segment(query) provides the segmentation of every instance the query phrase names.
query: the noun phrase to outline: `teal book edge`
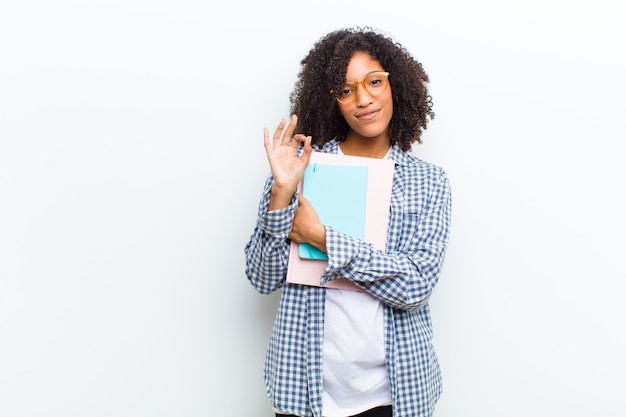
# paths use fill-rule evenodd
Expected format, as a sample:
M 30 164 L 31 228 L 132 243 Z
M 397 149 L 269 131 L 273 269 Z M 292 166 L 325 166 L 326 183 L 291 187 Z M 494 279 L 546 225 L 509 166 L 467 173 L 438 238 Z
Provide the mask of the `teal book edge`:
M 368 168 L 364 166 L 343 165 L 312 163 L 305 170 L 302 187 L 303 194 L 311 203 L 323 225 L 329 226 L 338 231 L 360 240 L 364 239 L 368 173 Z M 309 244 L 301 243 L 299 247 L 299 257 L 306 259 L 328 260 L 327 256 L 321 251 Z

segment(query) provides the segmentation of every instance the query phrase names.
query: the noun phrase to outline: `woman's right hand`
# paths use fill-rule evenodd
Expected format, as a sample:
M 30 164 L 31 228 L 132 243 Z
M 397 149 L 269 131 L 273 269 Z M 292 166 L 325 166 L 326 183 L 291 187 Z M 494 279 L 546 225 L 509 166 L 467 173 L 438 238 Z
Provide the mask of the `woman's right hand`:
M 285 128 L 286 122 L 283 118 L 274 133 L 272 142 L 270 141 L 268 128 L 264 128 L 264 145 L 274 180 L 274 184 L 271 191 L 269 211 L 286 207 L 289 205 L 299 183 L 302 179 L 306 168 L 309 162 L 312 151 L 311 141 L 311 137 L 301 134 L 297 134 L 292 137 L 294 131 L 297 123 L 297 115 L 292 115 L 289 125 Z M 303 152 L 298 157 L 298 150 L 302 142 L 304 145 Z

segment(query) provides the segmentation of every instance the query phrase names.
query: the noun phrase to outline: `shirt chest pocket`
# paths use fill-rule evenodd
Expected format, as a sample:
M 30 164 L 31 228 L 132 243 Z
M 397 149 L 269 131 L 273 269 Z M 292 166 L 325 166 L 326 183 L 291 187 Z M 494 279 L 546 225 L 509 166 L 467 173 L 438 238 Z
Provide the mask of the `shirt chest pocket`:
M 402 215 L 403 220 L 400 229 L 400 239 L 398 243 L 398 251 L 407 251 L 410 247 L 411 243 L 414 239 L 416 237 L 421 218 L 421 213 L 414 209 L 412 210 L 403 210 Z
M 392 251 L 404 252 L 408 250 L 417 233 L 420 222 L 422 217 L 420 212 L 414 208 L 412 210 L 402 206 L 395 210 L 392 208 L 390 217 L 388 238 L 387 247 Z
M 420 194 L 410 187 L 394 185 L 391 202 L 391 213 L 389 225 L 388 246 L 392 251 L 407 252 L 410 248 L 412 243 L 416 237 L 422 216 L 422 203 L 420 198 Z

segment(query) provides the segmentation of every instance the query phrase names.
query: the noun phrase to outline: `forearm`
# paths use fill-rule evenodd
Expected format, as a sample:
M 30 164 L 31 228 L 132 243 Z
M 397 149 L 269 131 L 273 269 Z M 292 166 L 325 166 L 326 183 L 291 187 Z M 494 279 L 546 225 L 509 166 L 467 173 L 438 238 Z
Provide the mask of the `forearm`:
M 386 304 L 392 307 L 405 310 L 416 310 L 422 307 L 429 299 L 438 280 L 445 252 L 445 247 L 422 248 L 418 251 L 411 253 L 395 252 L 387 253 L 376 249 L 370 244 L 350 237 L 331 229 L 327 231 L 329 238 L 327 243 L 329 262 L 323 274 L 324 281 L 336 279 L 342 277 L 348 279 L 367 291 Z
M 252 236 L 245 249 L 246 261 L 246 274 L 249 280 L 255 289 L 261 293 L 268 294 L 276 290 L 282 285 L 286 272 L 286 268 L 289 250 L 289 246 L 285 238 L 264 236 L 264 232 L 260 231 Z
M 258 220 L 252 235 L 245 248 L 246 274 L 252 285 L 260 292 L 266 294 L 271 292 L 282 286 L 286 271 L 289 253 L 289 242 L 287 238 L 289 233 L 297 201 L 294 194 L 289 205 L 283 209 L 268 211 L 269 206 L 271 181 L 268 182 L 259 207 Z

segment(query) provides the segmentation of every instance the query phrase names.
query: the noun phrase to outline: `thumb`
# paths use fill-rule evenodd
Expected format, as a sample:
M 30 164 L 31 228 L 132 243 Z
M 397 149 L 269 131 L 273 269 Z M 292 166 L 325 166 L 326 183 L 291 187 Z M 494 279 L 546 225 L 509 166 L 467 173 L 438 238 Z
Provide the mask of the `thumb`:
M 298 198 L 298 205 L 300 206 L 304 205 L 308 205 L 310 204 L 309 200 L 305 198 L 302 192 L 298 192 L 297 196 Z
M 306 138 L 305 136 L 303 151 L 301 155 L 301 156 L 306 163 L 308 165 L 312 151 L 313 151 L 312 146 L 312 138 L 311 136 L 307 136 Z

